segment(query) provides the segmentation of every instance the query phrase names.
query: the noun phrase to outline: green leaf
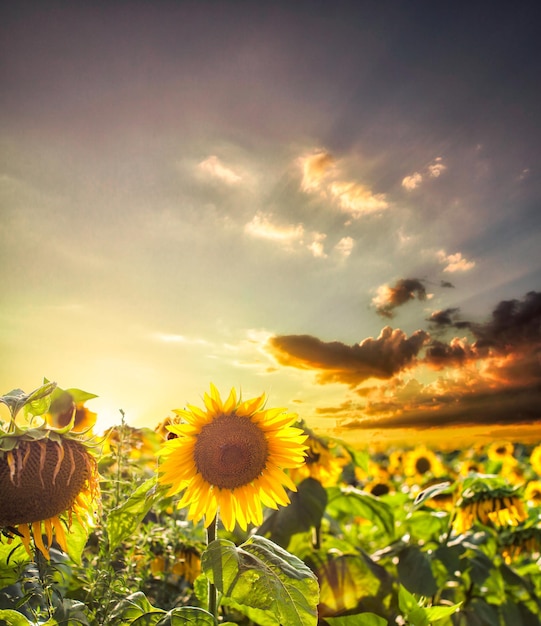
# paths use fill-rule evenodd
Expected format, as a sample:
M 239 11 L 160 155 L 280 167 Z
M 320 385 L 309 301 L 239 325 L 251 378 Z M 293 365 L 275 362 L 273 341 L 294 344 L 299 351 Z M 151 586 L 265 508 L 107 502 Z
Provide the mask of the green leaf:
M 409 622 L 415 626 L 430 626 L 430 624 L 424 608 L 419 605 L 415 597 L 402 585 L 400 585 L 398 594 L 399 608 Z
M 397 570 L 400 581 L 406 588 L 410 592 L 425 596 L 431 596 L 435 594 L 437 590 L 437 584 L 433 574 L 428 556 L 415 546 L 408 546 L 400 552 Z
M 360 490 L 353 487 L 333 487 L 328 489 L 329 498 L 327 508 L 327 513 L 332 516 L 341 519 L 348 517 L 362 517 L 374 522 L 391 538 L 394 536 L 394 518 L 392 510 L 385 502 L 369 493 Z
M 329 617 L 324 619 L 331 626 L 387 626 L 388 622 L 387 620 L 373 613 L 367 613 L 369 612 L 340 617 Z
M 72 516 L 71 525 L 70 529 L 66 534 L 67 553 L 74 563 L 80 564 L 82 559 L 83 552 L 88 540 L 90 529 L 85 525 L 81 524 L 80 520 L 76 516 Z
M 449 514 L 441 511 L 415 511 L 405 520 L 405 524 L 410 535 L 417 540 L 422 539 L 422 540 L 437 539 L 447 529 L 449 521 Z
M 417 508 L 422 505 L 425 501 L 445 492 L 449 493 L 451 484 L 449 481 L 432 485 L 425 489 L 418 494 L 413 503 L 415 508 Z
M 313 573 L 302 561 L 267 539 L 255 535 L 238 547 L 231 541 L 220 539 L 212 542 L 202 556 L 202 567 L 205 574 L 223 596 L 221 602 L 239 611 L 262 626 L 274 626 L 278 624 L 294 624 L 300 626 L 317 625 L 317 607 L 319 596 L 318 583 Z
M 209 612 L 197 607 L 179 607 L 171 610 L 158 622 L 156 626 L 185 626 L 189 625 L 196 626 L 216 626 L 216 620 Z M 141 625 L 138 620 L 131 626 L 144 626 L 141 621 Z
M 27 412 L 33 415 L 41 415 L 47 411 L 49 404 L 49 400 L 48 396 L 52 393 L 56 386 L 56 383 L 46 381 L 43 385 L 27 394 L 21 389 L 15 389 L 0 397 L 0 402 L 4 404 L 8 407 L 13 418 L 15 417 L 20 409 L 26 405 L 30 407 Z
M 320 482 L 312 478 L 307 478 L 298 485 L 298 491 L 290 495 L 291 502 L 287 507 L 283 507 L 271 513 L 258 530 L 258 534 L 267 536 L 274 542 L 287 549 L 292 535 L 307 531 L 320 524 L 327 502 L 327 492 Z
M 149 625 L 150 626 L 158 623 L 165 613 L 162 609 L 154 608 L 143 592 L 135 592 L 120 601 L 111 612 L 109 618 L 110 623 L 120 626 L 125 626 L 133 624 L 140 618 L 145 617 L 145 619 L 137 624 L 137 626 Z
M 459 610 L 463 603 L 461 602 L 451 606 L 437 606 L 427 607 L 424 609 L 430 623 L 444 619 L 449 616 L 453 614 Z
M 32 626 L 32 623 L 22 614 L 17 611 L 9 609 L 0 610 L 0 626 Z
M 106 520 L 108 536 L 111 550 L 116 548 L 135 531 L 139 524 L 148 512 L 156 500 L 164 495 L 166 489 L 157 486 L 156 478 L 152 477 L 141 484 L 127 500 L 120 505 L 110 511 Z

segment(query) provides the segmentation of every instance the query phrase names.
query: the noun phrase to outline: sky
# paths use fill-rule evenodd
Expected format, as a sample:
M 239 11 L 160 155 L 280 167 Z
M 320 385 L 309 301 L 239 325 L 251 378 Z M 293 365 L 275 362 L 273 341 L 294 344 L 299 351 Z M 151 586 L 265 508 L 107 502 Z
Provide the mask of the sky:
M 266 392 L 269 405 L 294 410 L 313 429 L 360 444 L 391 440 L 398 432 L 412 442 L 464 436 L 537 440 L 541 423 L 541 94 L 537 28 L 541 11 L 539 3 L 435 3 L 422 1 L 296 2 L 52 2 L 3 3 L 1 11 L 0 98 L 0 370 L 1 392 L 36 389 L 45 377 L 65 388 L 79 388 L 99 395 L 86 406 L 98 412 L 101 428 L 120 422 L 121 408 L 129 425 L 152 427 L 188 402 L 199 406 L 212 381 L 225 396 L 234 385 L 246 399 Z

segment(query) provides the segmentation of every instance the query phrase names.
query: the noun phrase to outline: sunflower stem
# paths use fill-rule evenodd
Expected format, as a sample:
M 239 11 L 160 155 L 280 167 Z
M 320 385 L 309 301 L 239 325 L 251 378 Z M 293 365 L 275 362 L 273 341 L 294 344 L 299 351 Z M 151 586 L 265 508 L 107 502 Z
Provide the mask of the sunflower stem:
M 209 612 L 213 615 L 216 621 L 218 621 L 217 606 L 217 593 L 215 584 L 209 581 L 208 592 L 208 608 Z M 217 513 L 213 520 L 207 529 L 207 546 L 217 538 L 217 533 L 218 515 Z

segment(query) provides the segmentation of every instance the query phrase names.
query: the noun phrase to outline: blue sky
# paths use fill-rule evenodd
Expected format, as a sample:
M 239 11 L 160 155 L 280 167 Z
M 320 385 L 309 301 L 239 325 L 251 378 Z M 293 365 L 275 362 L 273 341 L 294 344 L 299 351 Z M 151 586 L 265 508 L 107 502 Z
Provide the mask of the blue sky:
M 212 380 L 224 394 L 234 385 L 247 396 L 268 392 L 270 405 L 293 408 L 312 426 L 334 432 L 383 434 L 391 427 L 423 428 L 471 424 L 513 425 L 539 422 L 541 401 L 541 290 L 539 149 L 541 144 L 539 66 L 535 30 L 540 11 L 536 2 L 502 5 L 479 2 L 440 4 L 424 2 L 230 2 L 114 2 L 104 3 L 16 3 L 2 8 L 1 201 L 2 296 L 0 334 L 3 390 L 38 387 L 43 377 L 99 394 L 92 404 L 103 424 L 119 421 L 119 407 L 134 426 L 151 426 L 188 402 L 196 404 Z

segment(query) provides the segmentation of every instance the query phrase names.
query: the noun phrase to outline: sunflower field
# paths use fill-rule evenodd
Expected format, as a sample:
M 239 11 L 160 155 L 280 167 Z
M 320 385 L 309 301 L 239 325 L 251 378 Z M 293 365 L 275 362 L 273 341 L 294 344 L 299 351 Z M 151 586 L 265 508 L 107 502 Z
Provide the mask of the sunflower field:
M 384 626 L 388 624 L 424 626 L 532 626 L 541 624 L 541 446 L 500 441 L 483 447 L 444 451 L 426 447 L 352 448 L 346 441 L 318 435 L 286 409 L 267 408 L 265 396 L 243 400 L 233 390 L 224 398 L 212 384 L 201 406 L 189 405 L 153 429 L 132 428 L 121 411 L 118 425 L 99 435 L 93 432 L 96 416 L 87 406 L 95 395 L 47 382 L 29 394 L 17 388 L 1 397 L 0 430 L 0 626 L 174 626 L 181 625 Z

